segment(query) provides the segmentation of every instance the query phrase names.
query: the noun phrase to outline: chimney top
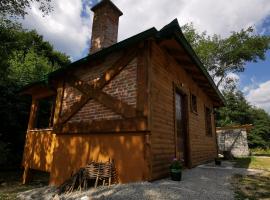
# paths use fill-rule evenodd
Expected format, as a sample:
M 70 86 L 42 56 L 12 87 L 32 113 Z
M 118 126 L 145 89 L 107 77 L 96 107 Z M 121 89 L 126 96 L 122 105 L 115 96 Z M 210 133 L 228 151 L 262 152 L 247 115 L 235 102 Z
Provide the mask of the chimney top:
M 101 7 L 106 4 L 109 4 L 111 7 L 112 8 L 116 11 L 118 12 L 119 16 L 122 16 L 123 14 L 121 10 L 110 0 L 102 0 L 90 9 L 94 12 L 97 11 L 95 10 Z
M 119 17 L 124 14 L 114 5 L 112 1 L 108 0 L 102 0 L 96 5 L 91 9 L 94 13 L 92 29 L 91 47 L 89 53 L 93 53 L 117 43 L 119 18 Z

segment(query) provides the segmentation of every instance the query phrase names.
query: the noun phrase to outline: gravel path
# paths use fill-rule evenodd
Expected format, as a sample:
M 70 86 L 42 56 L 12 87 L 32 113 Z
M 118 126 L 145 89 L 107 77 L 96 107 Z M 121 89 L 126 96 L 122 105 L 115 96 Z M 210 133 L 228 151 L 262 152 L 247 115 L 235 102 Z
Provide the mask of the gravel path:
M 75 193 L 68 197 L 60 196 L 62 197 L 54 197 L 55 200 L 61 199 L 65 200 L 67 199 L 71 200 L 75 199 L 88 200 L 102 199 L 111 200 L 139 200 L 143 199 L 148 200 L 157 200 L 155 199 L 164 200 L 169 200 L 190 199 L 195 200 L 199 199 L 202 200 L 206 199 L 221 200 L 225 200 L 234 199 L 234 194 L 230 185 L 230 179 L 233 174 L 246 174 L 257 173 L 257 170 L 249 170 L 232 167 L 231 163 L 225 162 L 222 167 L 216 167 L 212 164 L 203 165 L 183 172 L 182 182 L 177 182 L 166 179 L 161 180 L 149 183 L 147 182 L 110 186 L 112 187 L 101 187 L 97 189 L 91 189 L 83 193 Z M 22 199 L 32 200 L 33 199 L 42 199 L 46 200 L 53 199 L 55 188 L 50 187 L 43 188 L 25 192 L 18 196 Z

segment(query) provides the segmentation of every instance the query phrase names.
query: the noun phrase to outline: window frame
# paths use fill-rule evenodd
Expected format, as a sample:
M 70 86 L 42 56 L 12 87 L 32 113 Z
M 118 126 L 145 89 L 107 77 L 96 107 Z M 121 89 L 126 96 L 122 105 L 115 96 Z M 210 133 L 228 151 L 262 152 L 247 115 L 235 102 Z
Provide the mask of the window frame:
M 32 130 L 43 130 L 52 129 L 54 125 L 55 105 L 56 107 L 56 95 L 52 95 L 50 96 L 36 99 L 37 103 L 36 102 L 37 106 L 34 122 Z M 40 111 L 41 107 L 40 102 L 43 101 L 51 101 L 51 104 L 49 108 L 48 106 L 48 114 L 51 116 L 48 116 L 48 125 L 47 127 L 43 126 L 45 127 L 40 126 L 39 121 L 41 117 L 41 115 Z
M 204 107 L 205 123 L 205 128 L 206 136 L 211 137 L 213 136 L 213 130 L 212 115 L 212 109 L 208 106 L 205 105 Z
M 190 108 L 191 112 L 197 115 L 198 115 L 198 99 L 196 95 L 192 93 L 190 93 Z M 193 97 L 195 97 L 196 103 L 196 109 L 194 108 L 193 101 Z

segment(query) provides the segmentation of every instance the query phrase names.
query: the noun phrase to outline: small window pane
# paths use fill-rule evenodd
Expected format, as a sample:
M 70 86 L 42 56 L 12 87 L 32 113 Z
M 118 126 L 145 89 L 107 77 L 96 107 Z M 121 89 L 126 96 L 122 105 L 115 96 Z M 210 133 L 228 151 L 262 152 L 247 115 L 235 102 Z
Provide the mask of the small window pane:
M 191 94 L 191 111 L 197 113 L 197 97 L 195 95 Z
M 36 124 L 35 128 L 40 129 L 50 128 L 53 126 L 53 122 L 54 110 L 55 97 L 49 97 L 51 98 L 40 99 L 38 103 L 38 108 L 36 120 Z
M 206 135 L 211 136 L 212 136 L 212 128 L 211 113 L 211 109 L 210 109 L 207 107 L 205 107 L 205 121 L 206 131 Z

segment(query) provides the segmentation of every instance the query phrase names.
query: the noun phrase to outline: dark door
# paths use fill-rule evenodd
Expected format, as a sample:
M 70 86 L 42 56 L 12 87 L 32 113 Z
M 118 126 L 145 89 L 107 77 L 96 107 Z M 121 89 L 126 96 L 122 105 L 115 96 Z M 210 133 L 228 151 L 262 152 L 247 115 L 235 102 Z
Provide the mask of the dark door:
M 185 111 L 186 107 L 185 96 L 180 93 L 181 92 L 176 92 L 175 95 L 175 120 L 176 126 L 175 124 L 176 132 L 176 156 L 182 160 L 183 160 L 183 164 L 186 165 L 188 164 L 187 156 L 187 152 L 186 133 L 187 133 L 186 128 L 187 127 L 186 120 L 186 113 Z

